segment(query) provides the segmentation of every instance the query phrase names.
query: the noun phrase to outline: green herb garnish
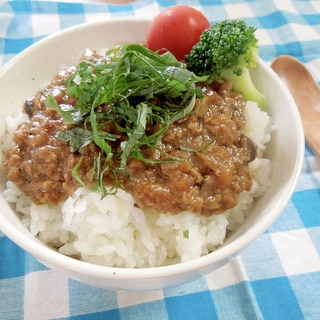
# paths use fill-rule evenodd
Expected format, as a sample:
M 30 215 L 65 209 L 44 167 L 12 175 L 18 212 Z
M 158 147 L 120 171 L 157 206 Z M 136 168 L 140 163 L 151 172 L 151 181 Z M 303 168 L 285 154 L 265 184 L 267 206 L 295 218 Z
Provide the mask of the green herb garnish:
M 208 76 L 200 77 L 189 71 L 184 63 L 178 62 L 170 52 L 160 55 L 138 44 L 129 44 L 106 52 L 106 61 L 82 61 L 73 75 L 66 82 L 66 94 L 76 98 L 76 106 L 70 110 L 63 110 L 53 97 L 48 95 L 45 105 L 58 111 L 66 123 L 78 125 L 69 130 L 58 132 L 58 138 L 68 142 L 72 152 L 80 151 L 92 141 L 100 148 L 101 161 L 106 161 L 110 171 L 123 172 L 130 157 L 150 162 L 144 155 L 146 149 L 155 148 L 160 149 L 162 135 L 172 123 L 191 113 L 194 109 L 196 98 L 202 97 L 202 92 L 195 84 L 206 80 Z M 95 164 L 96 176 L 101 190 L 105 166 Z M 118 141 L 121 148 L 114 152 L 113 143 Z M 120 160 L 117 168 L 113 167 L 115 157 Z M 174 162 L 179 159 L 170 159 Z M 157 130 L 149 129 L 157 127 Z M 76 169 L 73 175 L 77 175 Z
M 183 238 L 188 239 L 189 239 L 189 229 L 187 229 L 183 231 Z

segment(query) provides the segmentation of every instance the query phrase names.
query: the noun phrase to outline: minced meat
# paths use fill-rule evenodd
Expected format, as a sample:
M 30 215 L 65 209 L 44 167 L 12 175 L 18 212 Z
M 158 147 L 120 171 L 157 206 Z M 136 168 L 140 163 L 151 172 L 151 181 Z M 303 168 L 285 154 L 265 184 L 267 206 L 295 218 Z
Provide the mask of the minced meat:
M 239 194 L 244 190 L 250 190 L 252 181 L 247 165 L 255 156 L 255 145 L 243 134 L 245 119 L 243 112 L 245 105 L 242 95 L 233 91 L 230 81 L 201 87 L 205 98 L 198 99 L 193 113 L 172 124 L 162 137 L 161 151 L 154 149 L 147 150 L 144 156 L 153 160 L 163 160 L 159 163 L 148 163 L 135 159 L 128 159 L 126 172 L 119 177 L 121 187 L 131 194 L 140 208 L 153 208 L 162 212 L 178 213 L 187 210 L 207 216 L 220 213 L 235 206 L 238 202 Z M 45 108 L 44 101 L 49 93 L 60 103 L 66 107 L 74 105 L 75 100 L 65 94 L 63 82 L 75 69 L 71 68 L 60 72 L 48 87 L 25 102 L 25 112 L 29 115 L 29 120 L 19 125 L 13 137 L 16 146 L 6 152 L 3 165 L 8 179 L 14 182 L 20 190 L 38 204 L 45 203 L 56 204 L 63 201 L 77 189 L 82 183 L 89 187 L 94 186 L 93 172 L 94 160 L 99 154 L 99 148 L 92 143 L 85 147 L 82 153 L 71 152 L 68 144 L 57 138 L 56 133 L 73 127 L 64 123 L 60 115 L 54 110 Z M 115 183 L 115 178 L 111 171 L 105 170 L 104 183 L 108 186 Z M 80 164 L 75 178 L 72 172 L 76 164 Z M 119 148 L 120 142 L 114 142 L 114 149 Z

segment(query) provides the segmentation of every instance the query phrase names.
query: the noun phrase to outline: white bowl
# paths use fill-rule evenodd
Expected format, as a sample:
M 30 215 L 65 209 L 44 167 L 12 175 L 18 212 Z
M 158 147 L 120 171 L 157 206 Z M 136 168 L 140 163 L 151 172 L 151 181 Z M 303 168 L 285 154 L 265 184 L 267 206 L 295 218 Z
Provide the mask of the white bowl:
M 201 276 L 220 267 L 232 259 L 264 232 L 276 219 L 281 213 L 290 199 L 295 187 L 303 161 L 304 147 L 304 140 L 302 126 L 297 109 L 289 93 L 272 70 L 263 61 L 259 61 L 259 65 L 253 72 L 255 83 L 266 96 L 270 115 L 273 117 L 277 130 L 268 146 L 267 153 L 272 162 L 272 185 L 268 192 L 256 201 L 248 218 L 238 230 L 230 235 L 223 246 L 214 252 L 192 261 L 169 266 L 140 269 L 131 269 L 107 267 L 100 266 L 76 260 L 58 253 L 36 239 L 29 232 L 21 223 L 17 215 L 4 198 L 0 194 L 0 212 L 1 229 L 9 238 L 48 267 L 57 270 L 71 278 L 96 286 L 111 289 L 142 290 L 159 289 L 183 283 Z M 50 36 L 30 47 L 14 58 L 0 72 L 0 87 L 2 93 L 0 99 L 0 128 L 3 128 L 4 117 L 13 113 L 21 107 L 25 99 L 47 84 L 61 67 L 77 64 L 81 56 L 87 48 L 98 49 L 108 48 L 129 42 L 144 42 L 147 29 L 150 21 L 133 19 L 115 19 L 76 26 Z M 5 176 L 1 171 L 0 180 L 0 192 L 5 189 Z

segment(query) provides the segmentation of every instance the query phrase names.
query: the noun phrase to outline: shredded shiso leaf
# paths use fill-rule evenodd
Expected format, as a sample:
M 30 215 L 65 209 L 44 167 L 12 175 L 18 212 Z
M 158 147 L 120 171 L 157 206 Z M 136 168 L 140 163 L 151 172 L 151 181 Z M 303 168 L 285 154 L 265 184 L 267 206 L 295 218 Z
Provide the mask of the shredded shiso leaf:
M 99 159 L 95 159 L 96 178 L 100 189 L 105 196 L 108 192 L 103 183 L 103 176 L 106 169 L 113 171 L 116 179 L 117 173 L 125 171 L 127 161 L 131 157 L 144 161 L 155 161 L 144 157 L 144 153 L 147 149 L 160 147 L 162 135 L 172 123 L 186 116 L 194 110 L 196 98 L 203 97 L 201 89 L 196 86 L 197 83 L 205 81 L 208 76 L 198 76 L 186 68 L 186 64 L 180 62 L 169 52 L 160 55 L 138 44 L 129 44 L 107 51 L 105 60 L 87 61 L 81 61 L 76 71 L 66 82 L 66 94 L 76 98 L 76 106 L 70 110 L 64 110 L 50 94 L 45 101 L 46 106 L 59 112 L 66 123 L 78 125 L 71 129 L 59 132 L 57 137 L 69 143 L 71 152 L 82 151 L 84 147 L 93 142 L 99 147 L 100 151 Z M 114 153 L 111 144 L 121 138 L 121 152 Z M 102 129 L 111 125 L 115 126 L 117 134 Z M 120 165 L 115 168 L 111 165 L 116 156 L 120 161 Z M 156 131 L 147 133 L 147 125 L 160 128 Z M 78 165 L 72 172 L 77 179 L 77 170 Z M 107 161 L 108 166 L 102 166 L 101 160 Z M 179 160 L 174 157 L 173 161 Z

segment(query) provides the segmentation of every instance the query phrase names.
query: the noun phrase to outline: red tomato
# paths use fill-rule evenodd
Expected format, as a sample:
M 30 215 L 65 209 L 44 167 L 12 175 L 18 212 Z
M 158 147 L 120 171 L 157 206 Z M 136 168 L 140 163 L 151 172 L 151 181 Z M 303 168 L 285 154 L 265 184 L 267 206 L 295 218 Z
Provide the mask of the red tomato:
M 185 60 L 185 55 L 189 54 L 193 46 L 198 42 L 203 31 L 211 26 L 207 18 L 199 11 L 185 5 L 176 5 L 167 8 L 158 15 L 155 18 L 151 24 L 147 34 L 146 45 L 150 50 L 155 51 L 165 49 L 171 52 L 178 60 L 183 61 Z

